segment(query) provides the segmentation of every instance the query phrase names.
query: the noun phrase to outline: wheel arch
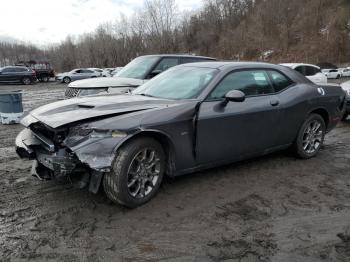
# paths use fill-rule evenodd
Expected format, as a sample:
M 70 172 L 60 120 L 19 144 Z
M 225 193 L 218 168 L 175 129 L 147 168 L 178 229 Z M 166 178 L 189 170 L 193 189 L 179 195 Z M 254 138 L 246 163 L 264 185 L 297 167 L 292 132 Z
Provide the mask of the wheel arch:
M 166 174 L 170 176 L 173 176 L 175 172 L 175 147 L 169 135 L 164 132 L 157 130 L 142 130 L 138 132 L 129 137 L 120 144 L 118 146 L 116 151 L 121 147 L 127 143 L 128 143 L 136 139 L 144 137 L 149 137 L 154 139 L 161 144 L 162 147 L 165 152 L 166 158 L 166 163 L 167 167 L 166 170 Z
M 309 112 L 309 115 L 313 114 L 317 114 L 321 116 L 323 119 L 325 123 L 326 127 L 327 130 L 329 124 L 330 118 L 329 118 L 330 116 L 328 112 L 325 108 L 321 107 L 319 108 L 314 109 Z

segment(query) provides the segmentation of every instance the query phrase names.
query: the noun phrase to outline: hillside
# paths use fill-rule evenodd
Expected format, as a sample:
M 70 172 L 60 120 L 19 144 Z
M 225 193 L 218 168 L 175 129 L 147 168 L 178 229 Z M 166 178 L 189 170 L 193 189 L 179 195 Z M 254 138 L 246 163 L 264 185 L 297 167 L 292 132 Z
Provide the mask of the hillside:
M 38 56 L 50 59 L 58 70 L 64 70 L 83 66 L 106 67 L 123 65 L 138 55 L 154 53 L 193 53 L 225 59 L 242 60 L 261 60 L 275 62 L 307 62 L 312 63 L 329 62 L 340 65 L 350 63 L 350 0 L 310 0 L 306 1 L 296 0 L 206 0 L 201 10 L 194 14 L 178 14 L 175 0 L 146 0 L 143 11 L 139 11 L 130 19 L 123 18 L 116 22 L 102 25 L 93 33 L 77 37 L 73 40 L 69 37 L 60 44 L 51 47 L 44 50 L 29 46 L 10 44 L 0 45 L 0 63 L 13 63 L 18 60 L 34 59 Z

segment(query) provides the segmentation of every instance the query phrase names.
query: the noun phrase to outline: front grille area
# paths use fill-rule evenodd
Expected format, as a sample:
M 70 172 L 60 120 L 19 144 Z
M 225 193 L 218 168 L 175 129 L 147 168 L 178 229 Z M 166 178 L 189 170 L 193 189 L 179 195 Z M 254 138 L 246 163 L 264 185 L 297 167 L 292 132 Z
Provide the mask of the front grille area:
M 42 123 L 38 122 L 40 123 L 36 123 L 31 126 L 31 129 L 34 133 L 43 135 L 43 136 L 52 141 L 54 140 L 55 136 L 55 132 L 51 130 L 50 130 L 45 126 Z
M 70 87 L 67 87 L 66 91 L 65 92 L 65 99 L 67 99 L 72 98 L 77 96 L 79 92 L 79 89 Z
M 32 125 L 30 129 L 32 130 L 32 131 L 39 139 L 47 144 L 52 144 L 57 147 L 59 148 L 66 137 L 67 135 L 67 130 L 53 130 L 47 127 L 41 123 L 40 122 Z

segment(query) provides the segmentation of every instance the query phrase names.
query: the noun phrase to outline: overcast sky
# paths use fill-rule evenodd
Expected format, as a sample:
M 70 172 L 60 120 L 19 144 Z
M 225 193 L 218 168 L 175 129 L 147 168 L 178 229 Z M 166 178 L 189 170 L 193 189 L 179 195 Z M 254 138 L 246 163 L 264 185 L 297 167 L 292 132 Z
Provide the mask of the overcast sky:
M 60 42 L 68 35 L 77 35 L 93 31 L 98 25 L 104 22 L 116 20 L 121 12 L 129 16 L 133 14 L 134 10 L 143 6 L 143 0 L 0 0 L 0 7 L 1 11 L 0 18 L 0 39 L 9 39 L 14 38 L 23 41 L 29 41 L 34 44 L 43 45 Z M 176 0 L 178 6 L 181 11 L 198 9 L 202 5 L 202 0 Z

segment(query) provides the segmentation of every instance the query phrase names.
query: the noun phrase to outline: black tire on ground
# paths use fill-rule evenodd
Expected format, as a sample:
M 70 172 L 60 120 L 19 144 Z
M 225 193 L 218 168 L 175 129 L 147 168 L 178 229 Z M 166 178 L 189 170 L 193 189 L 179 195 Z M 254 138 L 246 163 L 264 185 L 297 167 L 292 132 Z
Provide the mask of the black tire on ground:
M 341 78 L 340 77 L 340 75 L 337 75 L 337 79 Z
M 25 85 L 30 85 L 32 82 L 30 78 L 28 77 L 23 77 L 22 79 L 22 83 Z
M 293 145 L 294 152 L 295 152 L 297 156 L 304 159 L 308 159 L 313 157 L 316 156 L 323 144 L 326 131 L 326 127 L 324 119 L 318 114 L 312 114 L 308 116 L 308 117 L 304 122 L 299 131 L 296 139 Z M 312 151 L 312 150 L 307 148 L 305 149 L 308 139 L 308 128 L 311 128 L 313 123 L 318 123 L 316 124 L 320 126 L 319 127 L 315 132 L 315 134 L 317 130 L 317 142 L 317 149 L 315 144 L 314 146 L 314 151 Z M 316 135 L 312 136 L 311 136 L 310 140 L 314 140 L 312 139 L 316 137 Z
M 48 82 L 49 81 L 49 77 L 46 75 L 42 75 L 40 79 L 42 82 Z
M 347 113 L 345 113 L 342 118 L 342 121 L 346 121 L 348 116 L 350 115 Z
M 165 169 L 165 157 L 163 148 L 154 138 L 143 137 L 145 138 L 138 138 L 127 143 L 120 148 L 114 161 L 111 172 L 105 174 L 103 181 L 104 190 L 108 198 L 114 202 L 132 208 L 145 204 L 147 202 L 156 195 L 162 181 Z M 156 154 L 156 158 L 160 161 L 157 161 L 159 169 L 158 178 L 148 194 L 140 198 L 133 196 L 130 192 L 130 186 L 128 186 L 129 180 L 129 173 L 134 162 L 137 157 L 145 149 L 155 150 Z M 137 174 L 141 175 L 142 171 L 138 171 Z
M 63 80 L 64 83 L 69 84 L 71 81 L 70 77 L 64 77 Z

